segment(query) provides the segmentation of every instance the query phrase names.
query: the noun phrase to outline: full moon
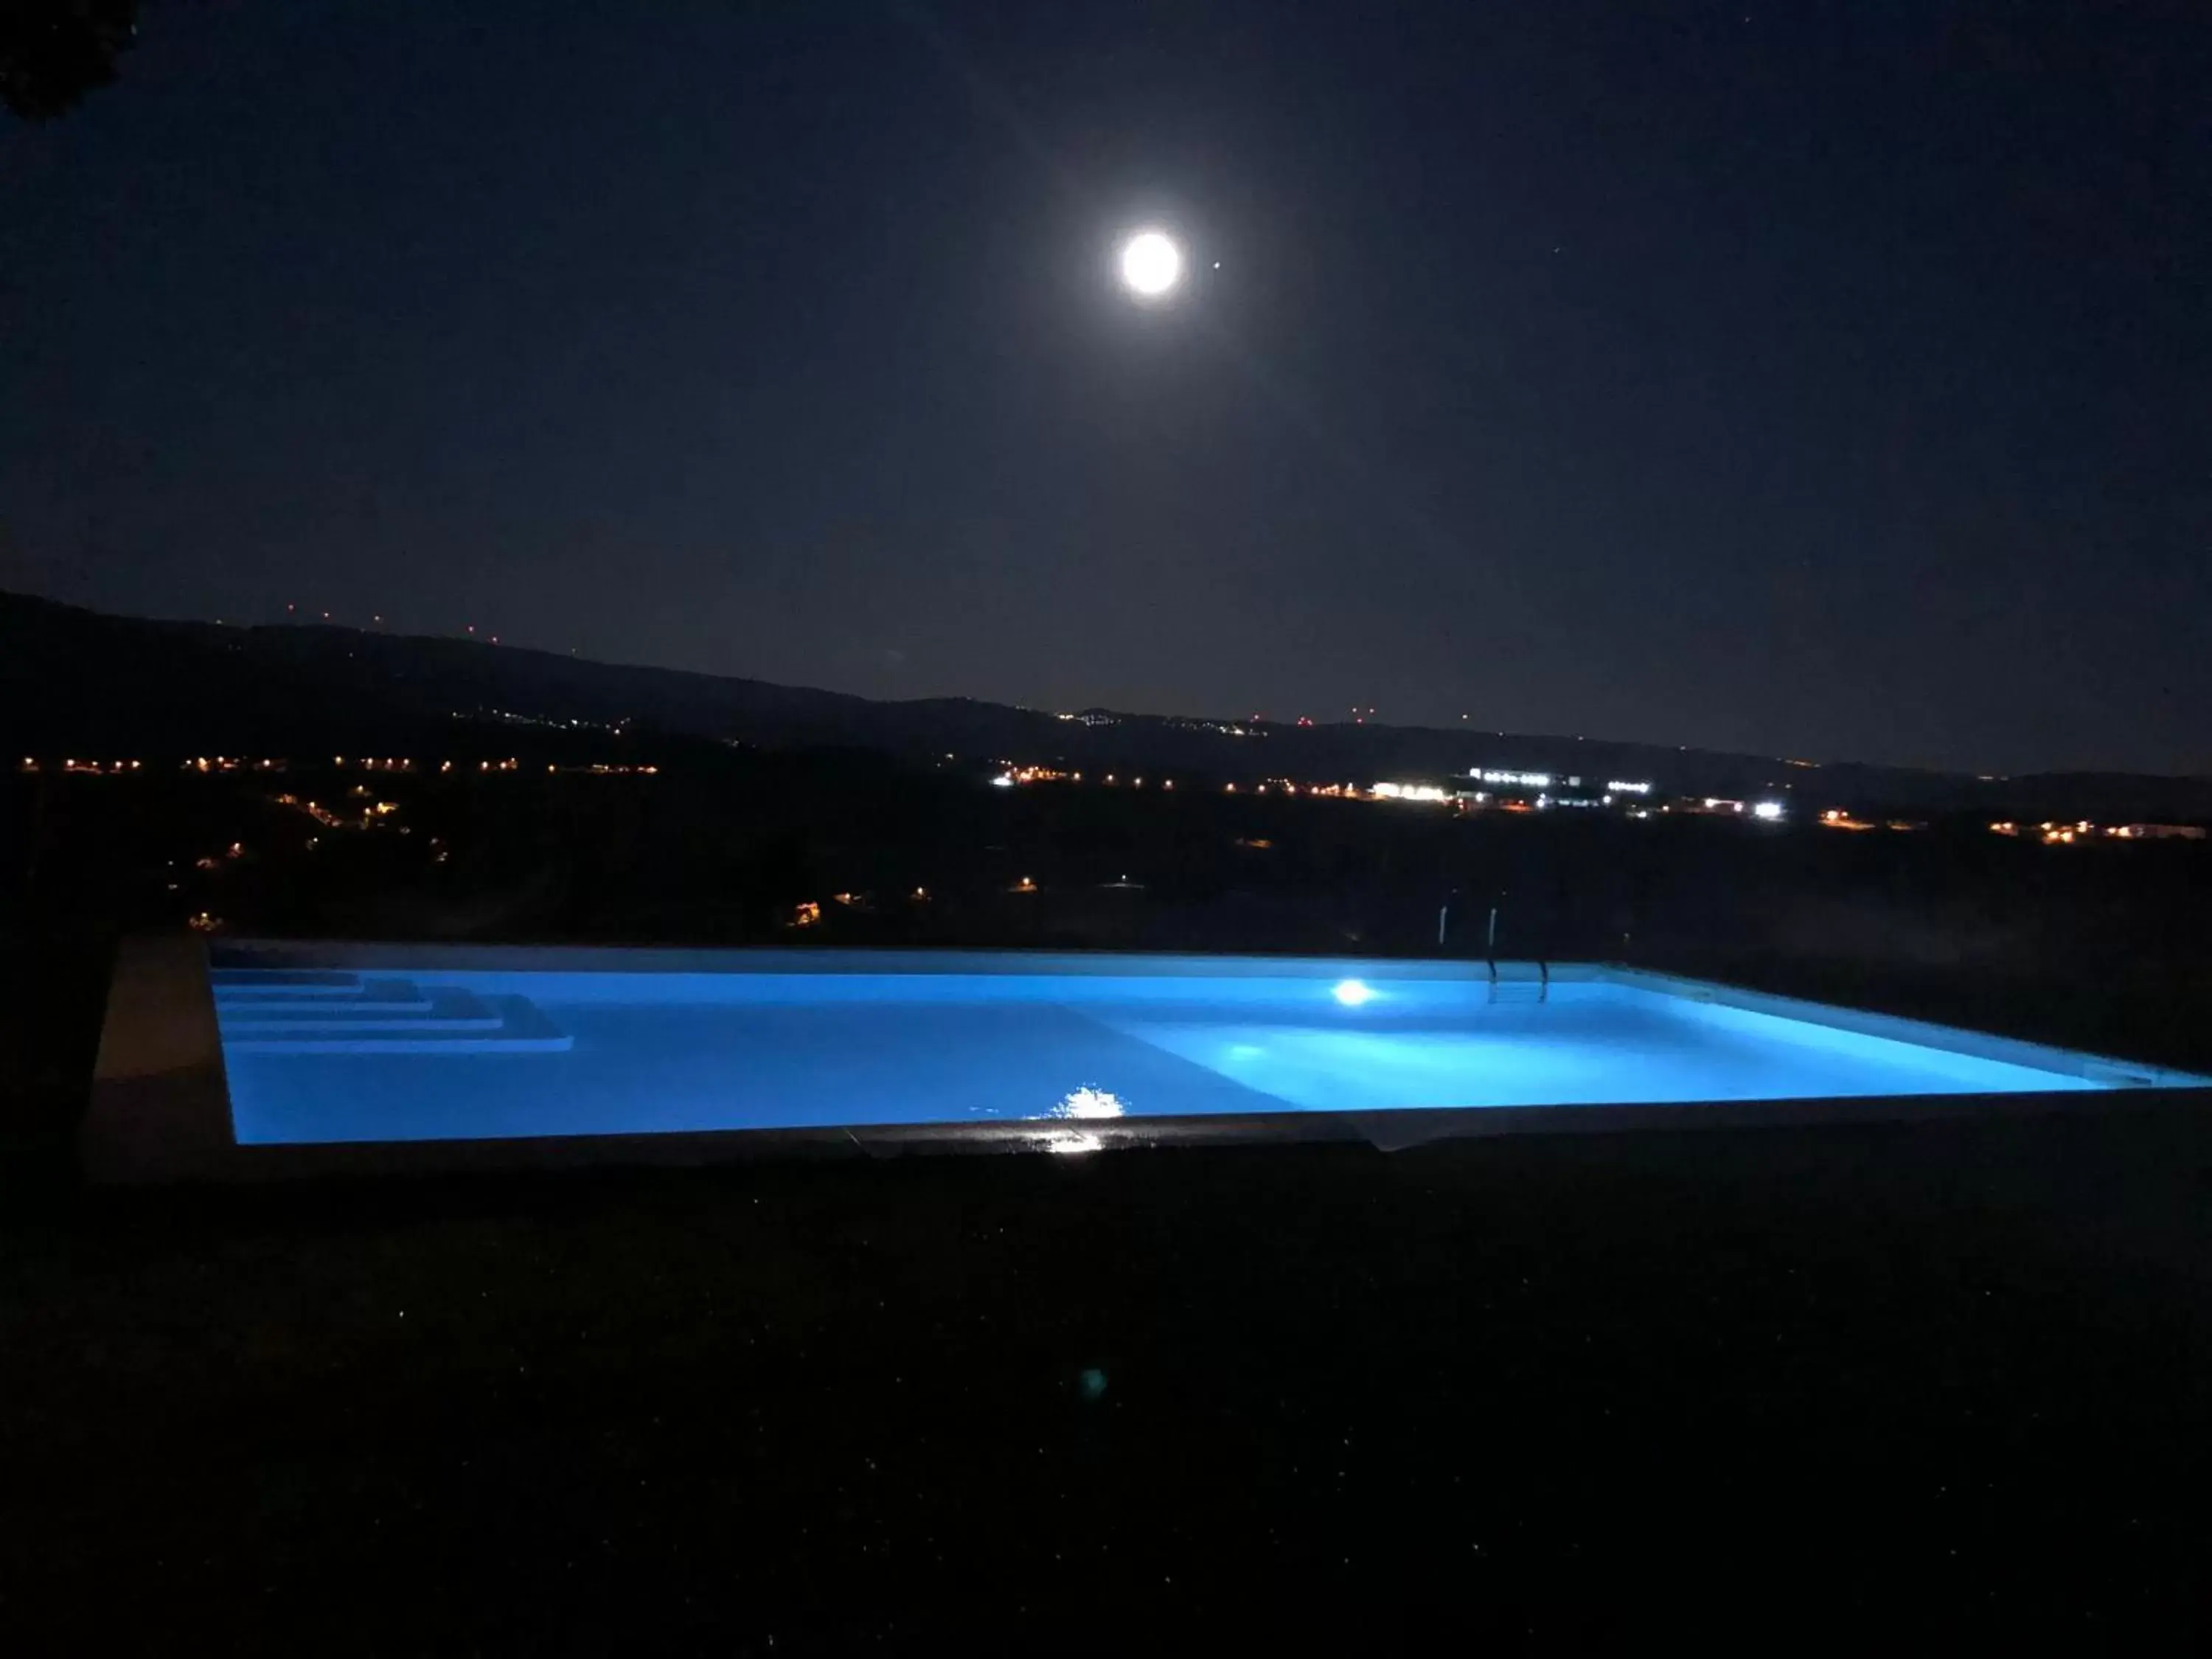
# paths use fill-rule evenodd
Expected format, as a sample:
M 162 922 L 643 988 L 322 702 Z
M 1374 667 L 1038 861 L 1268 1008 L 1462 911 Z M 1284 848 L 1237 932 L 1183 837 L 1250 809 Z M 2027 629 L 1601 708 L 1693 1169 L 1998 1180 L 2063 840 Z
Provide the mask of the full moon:
M 1133 295 L 1148 299 L 1162 297 L 1176 288 L 1182 277 L 1184 261 L 1182 252 L 1175 241 L 1161 232 L 1146 229 L 1130 237 L 1121 247 L 1118 265 L 1122 283 Z

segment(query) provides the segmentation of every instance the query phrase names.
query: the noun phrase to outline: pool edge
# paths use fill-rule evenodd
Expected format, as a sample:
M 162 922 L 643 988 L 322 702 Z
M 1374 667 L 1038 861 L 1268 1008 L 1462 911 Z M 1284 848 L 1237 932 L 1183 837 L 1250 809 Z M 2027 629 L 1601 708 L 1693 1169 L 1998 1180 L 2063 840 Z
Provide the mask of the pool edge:
M 87 1107 L 76 1139 L 79 1164 L 88 1179 L 104 1184 L 226 1177 L 240 1148 L 234 1133 L 228 1079 L 204 944 L 196 934 L 126 936 L 118 946 Z
M 2010 1038 L 1607 963 L 1558 964 L 1554 978 L 1606 981 L 1994 1058 L 2032 1054 L 2036 1069 L 2085 1076 L 2050 1059 L 2111 1066 L 2125 1076 L 2156 1075 L 2148 1086 L 2016 1093 L 1807 1097 L 1776 1100 L 1285 1112 L 1234 1115 L 685 1131 L 657 1133 L 246 1145 L 236 1141 L 205 944 L 195 936 L 132 936 L 119 945 L 89 1103 L 77 1142 L 85 1176 L 100 1185 L 244 1182 L 323 1176 L 506 1173 L 614 1166 L 682 1167 L 785 1159 L 959 1152 L 1086 1153 L 1139 1148 L 1316 1142 L 1365 1143 L 1382 1152 L 1503 1136 L 1799 1127 L 2031 1115 L 2081 1115 L 2212 1103 L 2212 1078 Z M 1486 975 L 1485 964 L 1422 958 L 1255 957 L 1278 969 L 1353 964 L 1432 977 Z M 592 947 L 452 947 L 453 955 L 495 950 L 542 965 L 548 952 L 610 954 Z M 1102 951 L 1085 956 L 1086 972 L 1147 958 Z M 1058 952 L 969 952 L 1038 963 Z M 727 948 L 710 953 L 723 960 L 772 954 Z M 288 948 L 308 952 L 322 947 L 291 940 Z
M 1904 1016 L 1869 1011 L 1618 963 L 1591 963 L 1598 977 L 1608 983 L 1826 1027 L 2113 1085 L 2116 1091 L 2212 1089 L 2212 1078 L 2177 1068 Z

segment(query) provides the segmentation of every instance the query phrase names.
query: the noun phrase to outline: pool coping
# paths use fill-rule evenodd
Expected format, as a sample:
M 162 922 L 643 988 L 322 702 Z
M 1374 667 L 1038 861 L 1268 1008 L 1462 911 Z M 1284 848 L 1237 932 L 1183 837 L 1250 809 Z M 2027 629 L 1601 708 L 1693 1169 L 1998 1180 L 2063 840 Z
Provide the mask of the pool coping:
M 1387 1152 L 1445 1141 L 1516 1136 L 1954 1120 L 1999 1115 L 2105 1115 L 2150 1105 L 2212 1104 L 2212 1079 L 2086 1052 L 1605 963 L 1497 964 L 1507 981 L 1604 981 L 2059 1072 L 2137 1085 L 2110 1091 L 1809 1097 L 1730 1102 L 1413 1109 L 1085 1120 L 1054 1119 L 428 1140 L 240 1145 L 234 1139 L 206 940 L 186 935 L 127 938 L 119 947 L 78 1155 L 88 1178 L 102 1184 L 255 1182 L 322 1176 L 456 1174 L 958 1152 L 1072 1154 L 1135 1148 L 1362 1141 Z M 890 971 L 1125 973 L 1138 961 L 1151 973 L 1216 971 L 1225 959 L 1261 977 L 1353 972 L 1366 979 L 1489 979 L 1489 964 L 1457 959 L 1302 957 L 1012 951 L 942 952 L 500 945 L 289 940 L 246 942 L 216 948 L 264 965 L 331 965 L 374 971 L 438 964 L 451 971 L 544 968 L 555 955 L 567 971 L 698 972 L 703 961 L 782 972 L 848 972 L 855 956 Z

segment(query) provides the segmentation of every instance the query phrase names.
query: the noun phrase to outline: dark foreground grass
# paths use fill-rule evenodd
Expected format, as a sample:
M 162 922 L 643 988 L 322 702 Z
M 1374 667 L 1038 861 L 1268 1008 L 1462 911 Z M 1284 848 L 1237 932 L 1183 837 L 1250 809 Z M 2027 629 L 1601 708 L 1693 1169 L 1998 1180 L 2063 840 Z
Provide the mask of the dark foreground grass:
M 1879 1639 L 1893 1651 L 2027 1639 L 2063 1652 L 2183 1652 L 2205 1638 L 2212 1139 L 2191 1113 L 2128 1105 L 2107 1117 L 1514 1140 L 1386 1155 L 1360 1147 L 1280 1147 L 1060 1158 L 941 1158 L 659 1175 L 47 1197 L 0 1231 L 0 1642 L 10 1653 L 935 1652 L 1616 1650 L 1668 1638 L 1786 1652 Z

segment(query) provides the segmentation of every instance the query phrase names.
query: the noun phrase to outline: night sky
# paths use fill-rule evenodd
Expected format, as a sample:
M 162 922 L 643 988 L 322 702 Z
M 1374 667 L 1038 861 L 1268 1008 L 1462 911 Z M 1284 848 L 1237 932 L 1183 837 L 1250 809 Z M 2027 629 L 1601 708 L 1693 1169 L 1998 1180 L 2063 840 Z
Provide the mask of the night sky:
M 0 125 L 0 585 L 127 612 L 274 621 L 284 608 L 392 625 L 896 697 L 956 693 L 1047 707 L 1384 719 L 2008 770 L 2064 766 L 2212 771 L 2212 17 L 2200 3 L 1583 3 L 793 0 L 447 4 L 154 3 L 117 82 L 57 123 Z M 1170 305 L 1137 306 L 1112 281 L 1117 239 L 1150 223 L 1183 238 L 1195 280 Z

